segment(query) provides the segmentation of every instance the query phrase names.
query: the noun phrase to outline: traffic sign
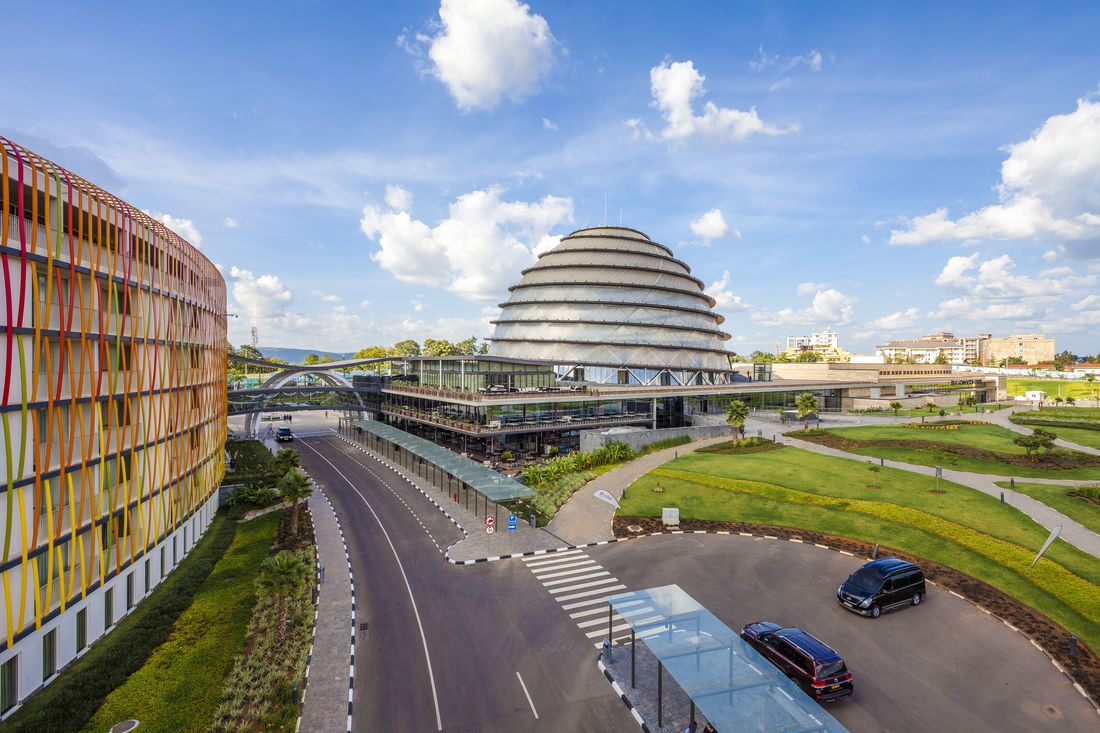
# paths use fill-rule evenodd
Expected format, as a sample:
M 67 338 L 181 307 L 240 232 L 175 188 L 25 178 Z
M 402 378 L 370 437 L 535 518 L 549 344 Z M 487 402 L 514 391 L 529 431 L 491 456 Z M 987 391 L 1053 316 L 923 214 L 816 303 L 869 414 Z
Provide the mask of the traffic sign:
M 486 526 L 489 527 L 493 527 L 495 524 L 495 518 L 491 516 L 486 516 L 485 521 Z
M 510 533 L 518 530 L 517 522 L 517 518 L 515 514 L 511 514 L 508 519 L 507 528 Z
M 488 535 L 492 535 L 495 531 L 495 527 L 491 524 L 487 524 L 485 528 L 485 533 Z

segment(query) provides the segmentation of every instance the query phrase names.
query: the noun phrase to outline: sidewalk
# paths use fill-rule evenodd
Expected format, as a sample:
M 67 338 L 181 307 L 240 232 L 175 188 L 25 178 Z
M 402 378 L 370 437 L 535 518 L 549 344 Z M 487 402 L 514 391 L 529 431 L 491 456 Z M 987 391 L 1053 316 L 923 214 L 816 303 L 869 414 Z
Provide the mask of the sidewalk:
M 942 479 L 972 488 L 999 499 L 1003 491 L 1006 503 L 1021 511 L 1046 529 L 1050 530 L 1059 525 L 1063 526 L 1059 537 L 1088 553 L 1100 559 L 1100 536 L 1072 519 L 1030 496 L 996 486 L 996 481 L 1009 482 L 1011 477 L 973 473 L 943 469 Z M 850 453 L 790 437 L 782 437 L 784 444 L 821 454 L 866 463 L 875 460 L 866 456 Z M 884 460 L 884 466 L 935 477 L 934 467 Z M 1031 483 L 1043 483 L 1069 486 L 1090 483 L 1084 480 L 1067 480 L 1028 478 L 1022 480 Z
M 700 448 L 731 440 L 732 435 L 706 439 L 652 453 L 633 460 L 596 478 L 574 494 L 559 510 L 548 526 L 549 531 L 569 544 L 578 545 L 613 539 L 612 523 L 616 508 L 592 495 L 601 489 L 607 490 L 617 500 L 621 498 L 624 489 L 645 473 L 673 459 L 681 453 L 688 453 Z
M 332 506 L 325 495 L 315 486 L 314 492 L 307 502 L 313 519 L 319 567 L 325 568 L 319 587 L 319 596 L 314 624 L 314 637 L 307 669 L 307 679 L 299 731 L 350 731 L 351 727 L 355 635 L 354 594 L 347 553 L 342 531 Z
M 1033 427 L 1013 423 L 1008 419 L 1013 413 L 1013 409 L 991 413 L 987 413 L 976 415 L 977 419 L 999 426 L 1020 434 L 1031 434 Z M 1100 449 L 1085 446 L 1058 438 L 1054 441 L 1056 445 L 1063 448 L 1093 455 L 1100 455 Z M 1057 428 L 1048 428 L 1052 432 L 1057 433 Z M 1022 411 L 1030 411 L 1030 407 Z

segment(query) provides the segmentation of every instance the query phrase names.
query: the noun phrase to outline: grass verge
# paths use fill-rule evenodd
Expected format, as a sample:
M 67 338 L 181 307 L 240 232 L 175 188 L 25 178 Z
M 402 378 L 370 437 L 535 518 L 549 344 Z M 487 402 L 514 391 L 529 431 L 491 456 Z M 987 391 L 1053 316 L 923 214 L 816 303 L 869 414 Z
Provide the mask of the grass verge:
M 234 539 L 236 525 L 219 512 L 196 547 L 163 582 L 107 635 L 61 673 L 60 677 L 25 703 L 3 726 L 12 733 L 67 733 L 80 730 L 93 716 L 107 697 L 145 664 L 151 653 L 168 638 L 177 619 L 190 605 L 214 567 Z
M 233 542 L 202 584 L 189 607 L 179 616 L 168 639 L 155 650 L 145 665 L 109 695 L 95 715 L 84 729 L 84 733 L 101 733 L 117 722 L 131 718 L 140 720 L 142 732 L 198 732 L 210 729 L 224 681 L 242 644 L 255 601 L 254 581 L 261 561 L 269 553 L 281 512 L 274 512 L 238 526 Z
M 1095 533 L 1100 534 L 1100 500 L 1092 500 L 1068 493 L 1081 487 L 1060 485 L 1028 483 L 1016 481 L 1014 488 L 1007 482 L 996 482 L 1001 488 L 1010 488 L 1027 495 L 1045 504 L 1078 522 Z
M 1090 383 L 1085 380 L 1060 380 L 1020 379 L 1008 378 L 1007 383 L 1007 396 L 1026 396 L 1027 391 L 1044 391 L 1051 400 L 1057 396 L 1079 399 L 1092 399 L 1100 388 L 1100 383 Z

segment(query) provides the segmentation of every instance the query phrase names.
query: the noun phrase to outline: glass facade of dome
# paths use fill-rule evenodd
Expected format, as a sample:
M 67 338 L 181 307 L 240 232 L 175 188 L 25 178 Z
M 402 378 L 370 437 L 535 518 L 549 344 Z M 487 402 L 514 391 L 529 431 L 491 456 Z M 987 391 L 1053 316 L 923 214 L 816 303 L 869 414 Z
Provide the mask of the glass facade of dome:
M 729 354 L 722 345 L 731 336 L 719 329 L 724 319 L 712 310 L 715 300 L 704 292 L 704 282 L 692 276 L 689 265 L 675 258 L 669 248 L 630 228 L 604 226 L 574 231 L 552 249 L 540 255 L 538 262 L 523 272 L 521 281 L 509 289 L 511 294 L 495 324 L 490 354 L 503 357 L 614 366 L 620 365 L 722 371 L 730 369 Z

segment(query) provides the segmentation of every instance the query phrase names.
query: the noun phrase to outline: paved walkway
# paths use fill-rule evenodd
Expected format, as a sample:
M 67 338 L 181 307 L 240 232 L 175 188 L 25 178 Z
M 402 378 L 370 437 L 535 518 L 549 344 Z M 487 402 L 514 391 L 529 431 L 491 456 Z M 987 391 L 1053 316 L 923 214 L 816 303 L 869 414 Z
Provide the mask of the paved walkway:
M 990 413 L 975 415 L 977 419 L 1006 428 L 1011 431 L 1022 434 L 1031 434 L 1033 427 L 1014 424 L 1009 419 L 1014 412 L 1030 411 L 1035 408 L 1028 407 L 1022 409 L 1018 408 Z M 1061 439 L 1056 439 L 1055 444 L 1063 448 L 1093 455 L 1100 455 L 1100 449 L 1085 446 Z M 1051 428 L 1051 432 L 1057 432 L 1057 428 Z
M 613 539 L 612 524 L 615 507 L 593 496 L 596 491 L 601 489 L 608 490 L 618 501 L 627 487 L 642 475 L 683 453 L 689 453 L 699 448 L 730 440 L 732 436 L 721 436 L 662 450 L 643 456 L 598 477 L 576 492 L 558 512 L 548 526 L 549 531 L 572 545 L 577 545 Z
M 319 566 L 324 568 L 323 579 L 319 586 L 319 596 L 315 621 L 315 631 L 307 674 L 307 682 L 299 731 L 350 731 L 351 713 L 351 699 L 350 694 L 353 659 L 351 655 L 354 644 L 354 602 L 350 569 L 342 532 L 332 506 L 322 492 L 316 489 L 308 502 L 314 525 Z

